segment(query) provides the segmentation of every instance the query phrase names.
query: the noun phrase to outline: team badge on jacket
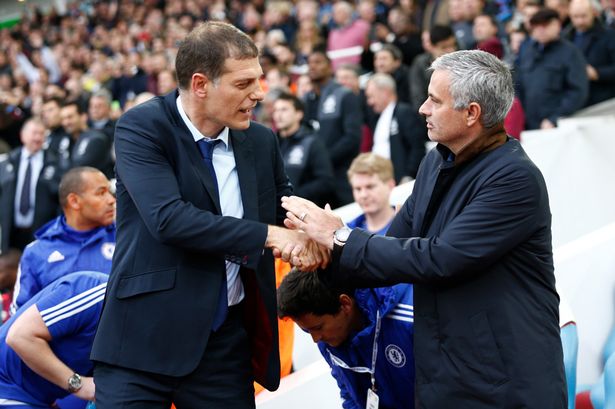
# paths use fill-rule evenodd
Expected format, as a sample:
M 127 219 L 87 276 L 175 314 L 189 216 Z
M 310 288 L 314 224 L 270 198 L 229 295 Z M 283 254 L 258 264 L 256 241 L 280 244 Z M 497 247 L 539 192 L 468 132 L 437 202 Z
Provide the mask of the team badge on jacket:
M 404 353 L 401 348 L 394 344 L 389 344 L 385 349 L 385 355 L 390 364 L 396 367 L 400 368 L 404 366 L 406 362 L 406 357 Z

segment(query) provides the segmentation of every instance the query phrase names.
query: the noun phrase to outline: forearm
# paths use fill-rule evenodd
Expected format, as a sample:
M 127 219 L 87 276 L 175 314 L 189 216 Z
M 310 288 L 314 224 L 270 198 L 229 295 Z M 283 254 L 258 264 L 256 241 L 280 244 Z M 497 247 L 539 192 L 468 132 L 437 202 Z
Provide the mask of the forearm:
M 57 358 L 51 349 L 47 341 L 34 336 L 24 336 L 17 338 L 11 346 L 27 366 L 33 371 L 45 379 L 63 389 L 67 389 L 67 381 L 74 371 Z

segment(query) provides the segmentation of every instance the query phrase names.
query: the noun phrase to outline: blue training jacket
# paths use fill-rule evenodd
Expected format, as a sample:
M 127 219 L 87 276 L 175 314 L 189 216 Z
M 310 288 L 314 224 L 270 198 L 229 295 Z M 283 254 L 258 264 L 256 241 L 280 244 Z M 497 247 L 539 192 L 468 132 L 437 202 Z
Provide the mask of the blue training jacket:
M 68 226 L 63 215 L 51 220 L 35 233 L 36 240 L 27 246 L 21 259 L 11 310 L 12 315 L 21 306 L 50 283 L 67 274 L 77 271 L 98 271 L 109 275 L 111 268 L 111 264 L 116 242 L 116 229 L 114 223 L 108 226 L 99 227 L 88 231 L 77 231 Z
M 333 362 L 331 354 L 340 359 L 350 367 L 364 367 L 371 368 L 373 345 L 376 326 L 377 311 L 380 311 L 381 325 L 377 343 L 378 348 L 375 374 L 376 392 L 379 397 L 379 408 L 414 409 L 414 386 L 415 376 L 413 350 L 413 324 L 414 320 L 413 297 L 413 287 L 409 284 L 401 284 L 391 287 L 355 290 L 355 297 L 357 304 L 369 322 L 368 326 L 352 336 L 343 344 L 335 349 L 323 342 L 318 342 L 318 347 L 332 369 L 332 374 L 339 386 L 345 409 L 361 409 L 366 407 L 367 392 L 371 385 L 370 375 L 366 373 L 359 373 L 340 367 Z

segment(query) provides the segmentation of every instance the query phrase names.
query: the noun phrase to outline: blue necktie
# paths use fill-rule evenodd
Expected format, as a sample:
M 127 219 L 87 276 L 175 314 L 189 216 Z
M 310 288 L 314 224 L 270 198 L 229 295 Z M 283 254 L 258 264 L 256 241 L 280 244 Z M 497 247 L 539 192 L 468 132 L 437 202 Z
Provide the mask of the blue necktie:
M 23 182 L 20 198 L 19 209 L 20 214 L 24 216 L 27 215 L 30 209 L 30 194 L 32 174 L 32 167 L 31 163 L 32 159 L 32 154 L 27 159 L 28 162 Z
M 219 296 L 218 303 L 212 325 L 212 330 L 215 331 L 223 324 L 226 318 L 228 307 L 227 282 L 226 271 L 219 290 Z M 213 165 L 213 151 L 216 145 L 221 141 L 217 139 L 211 140 L 202 139 L 196 142 L 206 165 L 209 170 L 217 190 L 218 187 L 215 169 Z

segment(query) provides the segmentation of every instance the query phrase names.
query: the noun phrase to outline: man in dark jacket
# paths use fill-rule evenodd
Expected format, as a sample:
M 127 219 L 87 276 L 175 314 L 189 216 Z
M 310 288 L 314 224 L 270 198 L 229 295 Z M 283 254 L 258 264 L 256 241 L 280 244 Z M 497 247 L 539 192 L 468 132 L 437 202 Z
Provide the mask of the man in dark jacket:
M 34 232 L 59 213 L 58 198 L 58 186 L 61 176 L 61 172 L 58 166 L 57 158 L 49 151 L 42 149 L 45 139 L 45 127 L 41 121 L 35 118 L 27 120 L 21 130 L 20 135 L 23 146 L 10 152 L 6 160 L 0 162 L 0 253 L 6 252 L 10 246 L 21 250 L 34 239 Z
M 563 32 L 563 37 L 570 41 L 581 50 L 586 60 L 586 70 L 589 81 L 589 94 L 585 105 L 589 106 L 615 97 L 615 31 L 604 27 L 595 16 L 592 4 L 587 0 L 574 0 L 570 5 L 570 16 L 572 24 Z
M 304 108 L 302 102 L 295 96 L 284 91 L 278 97 L 273 106 L 273 119 L 276 129 L 286 172 L 293 186 L 295 194 L 323 206 L 334 198 L 334 186 L 333 171 L 330 160 L 323 144 L 309 127 L 301 124 L 304 114 Z
M 552 128 L 556 126 L 558 118 L 571 115 L 585 105 L 589 86 L 585 61 L 580 51 L 570 42 L 560 39 L 561 25 L 558 14 L 555 10 L 544 8 L 534 14 L 530 20 L 532 40 L 520 50 L 516 68 L 516 89 L 526 115 L 526 129 L 541 129 Z
M 419 170 L 412 193 L 398 213 L 385 238 L 357 229 L 349 230 L 335 214 L 296 197 L 282 198 L 291 223 L 332 250 L 334 267 L 330 279 L 359 287 L 379 287 L 404 282 L 414 283 L 414 346 L 416 369 L 416 398 L 419 408 L 565 408 L 567 397 L 558 315 L 559 298 L 555 288 L 551 235 L 551 216 L 544 178 L 517 141 L 506 135 L 503 123 L 515 95 L 509 68 L 494 56 L 481 50 L 448 53 L 433 62 L 428 98 L 419 110 L 426 118 L 429 138 L 439 145 L 427 154 Z
M 346 174 L 351 162 L 359 153 L 361 137 L 362 112 L 360 106 L 359 97 L 346 88 L 334 81 L 331 63 L 323 49 L 317 49 L 308 56 L 309 75 L 315 90 L 306 95 L 304 100 L 305 106 L 305 121 L 312 125 L 316 133 L 327 149 L 334 171 L 336 198 L 331 204 L 334 208 L 352 202 L 352 193 Z

